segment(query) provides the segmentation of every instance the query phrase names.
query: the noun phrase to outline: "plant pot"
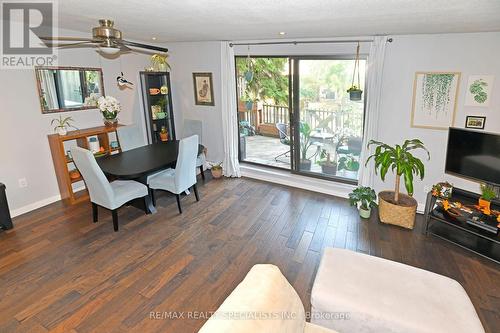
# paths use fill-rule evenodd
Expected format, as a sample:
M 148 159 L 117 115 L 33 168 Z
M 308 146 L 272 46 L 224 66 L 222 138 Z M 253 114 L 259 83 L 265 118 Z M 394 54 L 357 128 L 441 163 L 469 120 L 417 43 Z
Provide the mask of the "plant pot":
M 310 171 L 311 169 L 311 161 L 307 159 L 300 159 L 299 164 L 299 170 L 302 171 Z
M 491 206 L 491 202 L 480 197 L 478 203 L 479 207 L 487 211 L 490 211 Z
M 361 101 L 362 97 L 362 90 L 350 90 L 349 92 L 349 96 L 351 101 Z
M 57 127 L 56 132 L 58 133 L 56 134 L 62 135 L 62 136 L 67 134 L 67 129 L 64 127 Z
M 116 128 L 118 124 L 118 120 L 116 119 L 103 119 L 105 127 L 110 128 Z
M 337 167 L 337 165 L 333 163 L 329 163 L 331 164 L 321 164 L 322 172 L 322 173 L 332 175 L 336 175 Z
M 222 172 L 223 172 L 222 168 L 213 169 L 212 167 L 211 171 L 213 178 L 216 178 L 217 179 L 222 177 Z
M 159 136 L 160 136 L 160 140 L 163 142 L 168 141 L 168 133 L 160 133 Z
M 379 200 L 379 217 L 382 223 L 400 226 L 409 229 L 413 229 L 415 220 L 417 205 L 417 201 L 413 198 L 407 195 L 400 193 L 399 204 L 394 204 L 394 191 L 383 191 L 378 194 Z
M 366 219 L 370 218 L 371 214 L 371 208 L 365 209 L 364 209 L 361 207 L 359 207 L 359 213 L 360 217 L 361 217 L 365 219 Z
M 251 82 L 253 78 L 254 75 L 252 71 L 246 71 L 244 74 L 245 79 L 247 82 Z

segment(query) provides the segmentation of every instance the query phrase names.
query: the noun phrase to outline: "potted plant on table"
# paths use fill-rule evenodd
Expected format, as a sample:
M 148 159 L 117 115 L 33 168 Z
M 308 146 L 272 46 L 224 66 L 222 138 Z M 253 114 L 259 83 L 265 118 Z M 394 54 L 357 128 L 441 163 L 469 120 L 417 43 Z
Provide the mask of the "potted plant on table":
M 481 196 L 478 203 L 479 207 L 482 209 L 485 214 L 489 215 L 491 206 L 491 201 L 495 199 L 497 195 L 493 187 L 487 184 L 481 184 L 480 186 L 481 192 Z
M 67 129 L 71 127 L 77 130 L 79 129 L 72 125 L 73 120 L 72 117 L 61 118 L 63 117 L 61 116 L 58 118 L 52 119 L 51 124 L 52 125 L 57 124 L 54 128 L 54 132 L 58 133 L 60 135 L 66 135 L 67 133 Z
M 348 178 L 356 179 L 357 173 L 359 169 L 360 165 L 358 161 L 353 155 L 349 154 L 350 155 L 344 156 L 339 159 L 338 168 L 339 171 L 344 170 L 344 175 L 347 179 Z
M 299 169 L 302 171 L 307 171 L 311 170 L 311 160 L 307 158 L 307 152 L 310 147 L 312 143 L 310 139 L 311 131 L 310 125 L 304 122 L 301 122 L 299 127 L 300 137 L 300 155 L 301 157 L 299 163 Z
M 365 165 L 373 158 L 375 162 L 375 173 L 380 172 L 380 177 L 384 182 L 387 172 L 391 169 L 396 175 L 394 191 L 383 191 L 379 193 L 379 217 L 382 222 L 401 226 L 409 229 L 413 229 L 416 214 L 417 202 L 413 197 L 413 184 L 414 176 L 419 176 L 423 181 L 425 167 L 421 160 L 412 155 L 411 151 L 417 149 L 423 149 L 427 154 L 428 161 L 430 158 L 430 154 L 421 141 L 417 139 L 407 140 L 401 145 L 397 145 L 393 147 L 382 142 L 372 140 L 368 143 L 368 147 L 373 145 L 376 146 L 375 152 L 368 158 Z M 400 184 L 402 176 L 408 195 L 400 193 Z
M 111 96 L 103 96 L 98 99 L 98 107 L 102 114 L 104 118 L 104 123 L 106 127 L 117 127 L 118 121 L 117 115 L 121 110 L 120 104 L 117 99 Z
M 331 175 L 335 175 L 337 170 L 337 163 L 333 160 L 331 158 L 331 154 L 329 153 L 324 149 L 323 149 L 320 154 L 320 161 L 316 162 L 321 166 L 322 170 L 322 173 Z
M 222 162 L 219 163 L 211 165 L 211 171 L 213 178 L 215 178 L 217 179 L 222 177 L 223 173 Z
M 372 188 L 360 186 L 352 191 L 349 195 L 349 201 L 351 206 L 357 206 L 359 210 L 359 213 L 362 218 L 368 219 L 371 214 L 371 208 L 375 207 L 377 206 L 376 201 L 377 196 L 375 192 Z

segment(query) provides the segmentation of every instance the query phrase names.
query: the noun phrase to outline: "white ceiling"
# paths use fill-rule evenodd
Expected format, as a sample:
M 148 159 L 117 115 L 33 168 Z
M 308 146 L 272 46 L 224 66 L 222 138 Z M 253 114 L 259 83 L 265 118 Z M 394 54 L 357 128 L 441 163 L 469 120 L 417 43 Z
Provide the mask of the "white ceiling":
M 97 18 L 114 18 L 116 27 L 122 30 L 124 38 L 148 41 L 157 36 L 157 42 L 179 41 L 267 39 L 279 38 L 279 31 L 286 31 L 284 38 L 356 36 L 365 35 L 500 31 L 500 0 L 299 0 L 126 0 L 59 0 L 59 27 L 90 33 L 90 28 L 97 25 Z

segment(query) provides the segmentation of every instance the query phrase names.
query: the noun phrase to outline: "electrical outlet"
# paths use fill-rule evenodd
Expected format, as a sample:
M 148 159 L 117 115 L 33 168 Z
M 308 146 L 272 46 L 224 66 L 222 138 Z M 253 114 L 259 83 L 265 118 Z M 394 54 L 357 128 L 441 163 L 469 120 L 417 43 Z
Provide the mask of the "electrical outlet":
M 25 178 L 20 178 L 22 179 L 18 179 L 18 184 L 20 188 L 26 188 L 28 185 L 27 179 Z

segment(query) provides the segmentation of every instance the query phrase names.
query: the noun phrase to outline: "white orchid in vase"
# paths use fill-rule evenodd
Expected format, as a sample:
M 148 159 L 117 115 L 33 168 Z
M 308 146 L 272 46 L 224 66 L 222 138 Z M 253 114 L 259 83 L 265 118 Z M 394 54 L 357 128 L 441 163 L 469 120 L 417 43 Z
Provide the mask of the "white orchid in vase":
M 111 96 L 103 96 L 98 99 L 98 107 L 102 114 L 104 118 L 104 124 L 108 127 L 117 127 L 117 115 L 121 110 L 121 106 L 117 99 Z

